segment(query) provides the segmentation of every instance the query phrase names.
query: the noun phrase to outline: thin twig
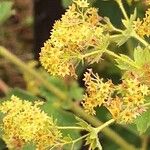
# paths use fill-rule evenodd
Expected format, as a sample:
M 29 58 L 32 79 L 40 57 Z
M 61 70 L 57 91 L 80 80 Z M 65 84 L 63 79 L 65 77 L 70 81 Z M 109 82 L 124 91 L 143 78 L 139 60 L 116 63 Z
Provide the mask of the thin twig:
M 1 91 L 5 94 L 7 94 L 9 91 L 10 90 L 8 85 L 1 79 L 0 80 L 0 91 Z

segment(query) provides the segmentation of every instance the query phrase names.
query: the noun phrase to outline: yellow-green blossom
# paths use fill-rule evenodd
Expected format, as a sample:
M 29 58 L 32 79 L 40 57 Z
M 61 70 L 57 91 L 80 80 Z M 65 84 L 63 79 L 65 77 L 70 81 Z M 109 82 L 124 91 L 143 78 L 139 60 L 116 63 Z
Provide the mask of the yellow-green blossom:
M 98 10 L 94 8 L 88 7 L 89 3 L 85 0 L 75 0 L 74 2 L 65 13 L 60 20 L 56 21 L 51 32 L 51 35 L 49 40 L 45 42 L 44 46 L 41 51 L 40 56 L 40 60 L 42 65 L 47 71 L 53 75 L 63 76 L 63 77 L 67 75 L 75 75 L 74 71 L 75 69 L 76 64 L 84 58 L 82 56 L 88 52 L 94 51 L 98 49 L 101 50 L 99 56 L 101 56 L 104 51 L 105 51 L 108 44 L 108 35 L 103 33 L 105 32 L 100 22 L 101 18 L 98 14 Z
M 36 145 L 36 149 L 39 150 L 44 150 L 58 143 L 60 138 L 61 138 L 61 133 L 57 130 L 56 125 L 51 117 L 47 116 L 47 114 L 40 109 L 39 106 L 43 104 L 43 102 L 38 102 L 38 101 L 33 104 L 33 103 L 28 101 L 22 100 L 15 96 L 11 96 L 11 100 L 3 102 L 0 106 L 0 110 L 4 115 L 1 127 L 3 132 L 3 133 L 2 137 L 6 143 L 9 149 L 22 149 L 25 143 L 33 143 Z

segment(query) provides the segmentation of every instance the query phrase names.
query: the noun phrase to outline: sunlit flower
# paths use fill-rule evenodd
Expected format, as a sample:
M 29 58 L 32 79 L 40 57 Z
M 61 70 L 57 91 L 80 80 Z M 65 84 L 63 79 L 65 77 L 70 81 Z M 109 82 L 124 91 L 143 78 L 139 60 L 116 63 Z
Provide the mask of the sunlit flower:
M 100 24 L 100 19 L 101 19 L 98 13 L 97 9 L 89 7 L 88 8 L 88 4 L 86 0 L 76 0 L 69 8 L 60 20 L 56 21 L 51 32 L 51 34 L 50 39 L 46 42 L 45 42 L 44 46 L 41 51 L 40 56 L 40 60 L 42 65 L 47 71 L 53 75 L 63 76 L 63 77 L 67 75 L 76 75 L 71 71 L 74 70 L 77 63 L 82 60 L 83 62 L 83 55 L 89 52 L 94 51 L 98 49 L 100 51 L 99 56 L 100 58 L 108 45 L 108 36 L 105 32 L 105 36 L 104 34 L 104 30 L 101 23 Z M 84 10 L 85 11 L 80 11 L 78 7 L 76 6 L 81 7 L 80 5 L 85 6 L 83 7 L 87 6 L 87 8 L 83 8 Z M 85 61 L 88 58 L 84 58 Z
M 113 100 L 109 102 L 107 106 L 106 106 L 112 115 L 118 122 L 123 123 L 129 123 L 133 122 L 136 117 L 140 115 L 143 111 L 142 112 L 138 110 L 144 110 L 143 106 L 142 106 L 145 102 L 145 95 L 146 97 L 149 93 L 149 90 L 147 86 L 143 84 L 140 83 L 136 78 L 132 79 L 133 78 L 127 79 L 129 78 L 122 80 L 122 84 L 116 85 L 116 88 L 115 88 L 118 93 L 118 95 L 117 97 L 112 99 Z M 118 103 L 117 105 L 120 107 L 116 107 L 116 103 Z M 118 116 L 116 116 L 116 112 L 118 112 Z
M 145 16 L 142 21 L 141 19 L 140 21 L 139 17 L 135 23 L 135 30 L 139 36 L 144 37 L 145 36 L 149 37 L 150 35 L 150 9 L 148 9 L 145 14 Z

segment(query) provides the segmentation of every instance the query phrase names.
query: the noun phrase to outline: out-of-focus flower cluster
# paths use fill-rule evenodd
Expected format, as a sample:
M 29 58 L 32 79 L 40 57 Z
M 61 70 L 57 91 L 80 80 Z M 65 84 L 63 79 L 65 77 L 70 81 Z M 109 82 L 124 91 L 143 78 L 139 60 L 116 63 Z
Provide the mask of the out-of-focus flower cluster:
M 51 147 L 56 144 L 59 143 L 60 138 L 62 137 L 60 131 L 57 130 L 56 125 L 52 118 L 50 117 L 39 108 L 40 107 L 38 106 L 43 104 L 43 102 L 38 102 L 38 101 L 33 104 L 33 103 L 28 101 L 22 100 L 15 96 L 11 96 L 11 100 L 3 102 L 0 106 L 0 110 L 4 115 L 3 120 L 1 126 L 3 134 L 2 137 L 6 143 L 9 149 L 22 149 L 25 143 L 32 143 L 36 145 L 36 149 L 39 150 L 44 150 Z
M 45 42 L 44 46 L 41 51 L 40 56 L 40 60 L 45 69 L 53 75 L 63 76 L 63 77 L 67 75 L 74 75 L 75 73 L 75 65 L 80 61 L 83 59 L 83 55 L 87 53 L 98 49 L 101 50 L 99 55 L 101 55 L 105 50 L 108 44 L 108 36 L 105 34 L 104 36 L 104 28 L 103 28 L 101 23 L 100 22 L 101 18 L 98 14 L 98 10 L 89 6 L 89 3 L 85 0 L 74 0 L 74 2 L 65 13 L 60 20 L 56 21 L 53 27 L 50 38 L 49 40 Z
M 150 37 L 150 8 L 146 11 L 145 16 L 142 21 L 141 19 L 140 21 L 139 17 L 136 22 L 135 20 L 135 30 L 139 36 L 144 37 L 145 36 Z
M 26 83 L 26 87 L 27 91 L 28 91 L 36 95 L 38 95 L 39 91 L 39 87 L 40 83 L 32 76 L 28 76 L 30 75 L 25 71 L 24 70 L 23 75 L 24 80 Z M 36 67 L 38 63 L 37 62 L 32 60 L 33 61 L 29 61 L 27 65 L 32 68 L 36 68 Z
M 146 0 L 144 1 L 146 5 L 150 5 L 150 0 Z
M 146 110 L 146 108 L 142 105 L 146 102 L 145 97 L 145 96 L 149 95 L 149 91 L 148 86 L 140 83 L 136 78 L 124 79 L 123 79 L 122 83 L 118 85 L 114 85 L 110 80 L 106 82 L 102 82 L 104 81 L 97 76 L 99 75 L 94 75 L 92 71 L 90 69 L 89 72 L 85 73 L 85 77 L 84 79 L 87 90 L 87 92 L 84 96 L 83 102 L 82 103 L 84 108 L 87 113 L 91 114 L 95 114 L 95 112 L 94 108 L 102 105 L 106 107 L 110 112 L 115 120 L 120 123 L 129 123 L 133 122 L 136 117 Z

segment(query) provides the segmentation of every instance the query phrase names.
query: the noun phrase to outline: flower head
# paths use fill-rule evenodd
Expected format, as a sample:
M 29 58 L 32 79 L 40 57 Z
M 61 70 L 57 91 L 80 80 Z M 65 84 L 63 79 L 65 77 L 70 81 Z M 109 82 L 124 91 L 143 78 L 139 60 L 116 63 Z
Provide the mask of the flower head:
M 110 100 L 112 101 L 109 101 L 108 105 L 106 105 L 107 108 L 115 119 L 120 123 L 132 123 L 136 117 L 140 115 L 140 114 L 147 109 L 142 106 L 145 102 L 145 95 L 146 97 L 149 93 L 149 90 L 147 86 L 148 85 L 141 84 L 136 78 L 132 79 L 133 78 L 127 79 L 129 78 L 122 80 L 122 84 L 116 85 L 115 89 L 116 89 L 118 96 L 115 97 Z M 141 111 L 142 110 L 144 111 Z
M 55 124 L 52 118 L 42 111 L 39 107 L 39 105 L 43 104 L 41 102 L 37 102 L 33 103 L 28 101 L 22 100 L 15 96 L 12 96 L 10 101 L 7 101 L 3 102 L 0 106 L 0 111 L 4 114 L 3 121 L 2 125 L 1 126 L 3 131 L 3 135 L 2 137 L 7 144 L 8 148 L 13 149 L 22 149 L 25 143 L 29 143 L 31 142 L 35 144 L 37 148 L 37 150 L 43 150 L 54 145 L 59 142 L 60 137 L 61 139 L 61 134 L 57 129 Z
M 119 123 L 129 123 L 133 122 L 136 117 L 143 113 L 146 109 L 143 105 L 146 101 L 145 96 L 149 95 L 150 92 L 148 86 L 139 82 L 137 78 L 127 78 L 123 79 L 121 84 L 117 85 L 112 84 L 110 80 L 104 83 L 102 78 L 101 80 L 98 75 L 93 74 L 92 70 L 88 70 L 90 71 L 84 74 L 85 78 L 84 79 L 86 87 L 86 93 L 84 96 L 82 104 L 86 112 L 90 114 L 95 114 L 95 112 L 94 108 L 102 105 L 106 107 L 112 115 L 113 118 Z
M 87 94 L 84 95 L 83 101 L 82 103 L 84 108 L 87 113 L 91 114 L 95 114 L 95 112 L 94 108 L 98 106 L 100 106 L 105 103 L 106 100 L 110 97 L 113 92 L 113 85 L 111 81 L 110 80 L 106 82 L 105 81 L 104 83 L 102 78 L 101 80 L 97 74 L 95 76 L 92 71 L 93 70 L 87 70 L 90 72 L 86 72 L 84 76 L 86 78 L 84 78 Z
M 74 0 L 74 4 L 75 3 L 80 7 L 82 8 L 87 7 L 89 6 L 89 2 L 88 4 L 87 0 Z
M 148 9 L 145 14 L 145 18 L 144 16 L 143 20 L 140 20 L 139 17 L 135 23 L 135 30 L 139 36 L 144 37 L 145 36 L 150 37 L 150 9 Z
M 104 30 L 101 23 L 100 22 L 100 17 L 98 14 L 98 10 L 94 8 L 88 7 L 88 4 L 86 0 L 75 0 L 74 2 L 65 13 L 60 20 L 56 21 L 51 32 L 51 34 L 50 38 L 44 45 L 44 46 L 41 51 L 40 56 L 40 60 L 43 67 L 49 72 L 53 75 L 63 76 L 63 77 L 67 75 L 74 75 L 73 71 L 74 72 L 76 64 L 83 59 L 82 55 L 86 54 L 87 52 L 96 50 L 97 49 L 101 50 L 100 55 L 101 56 L 104 51 L 104 45 L 108 46 L 108 35 L 104 35 Z M 82 11 L 79 9 L 83 9 Z

